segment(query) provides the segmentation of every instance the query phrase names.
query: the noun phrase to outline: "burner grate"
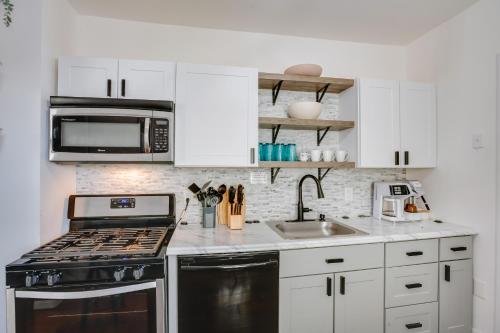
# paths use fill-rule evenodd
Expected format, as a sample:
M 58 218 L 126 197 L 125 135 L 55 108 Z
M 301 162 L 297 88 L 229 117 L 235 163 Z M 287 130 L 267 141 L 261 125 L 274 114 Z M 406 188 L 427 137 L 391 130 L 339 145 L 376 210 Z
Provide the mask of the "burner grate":
M 119 228 L 82 230 L 72 231 L 26 254 L 24 257 L 31 258 L 44 258 L 48 257 L 53 258 L 70 257 L 104 256 L 127 255 L 155 255 L 163 242 L 167 233 L 167 228 L 152 227 L 150 228 Z

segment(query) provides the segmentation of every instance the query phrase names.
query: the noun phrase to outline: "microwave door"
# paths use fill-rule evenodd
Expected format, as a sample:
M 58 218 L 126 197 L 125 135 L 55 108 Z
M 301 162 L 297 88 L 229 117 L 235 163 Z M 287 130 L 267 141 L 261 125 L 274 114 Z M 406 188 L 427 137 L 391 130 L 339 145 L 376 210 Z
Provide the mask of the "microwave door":
M 150 117 L 130 116 L 84 115 L 56 115 L 51 118 L 52 135 L 51 160 L 60 161 L 105 161 L 153 161 L 150 149 Z

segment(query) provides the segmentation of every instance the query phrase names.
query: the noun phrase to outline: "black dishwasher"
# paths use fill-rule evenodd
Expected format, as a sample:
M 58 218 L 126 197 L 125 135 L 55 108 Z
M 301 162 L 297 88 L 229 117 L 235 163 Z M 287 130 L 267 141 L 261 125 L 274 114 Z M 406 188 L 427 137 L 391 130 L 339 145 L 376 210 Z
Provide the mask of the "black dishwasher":
M 187 256 L 178 256 L 178 333 L 278 333 L 279 303 L 279 252 L 258 252 L 254 253 L 211 255 Z

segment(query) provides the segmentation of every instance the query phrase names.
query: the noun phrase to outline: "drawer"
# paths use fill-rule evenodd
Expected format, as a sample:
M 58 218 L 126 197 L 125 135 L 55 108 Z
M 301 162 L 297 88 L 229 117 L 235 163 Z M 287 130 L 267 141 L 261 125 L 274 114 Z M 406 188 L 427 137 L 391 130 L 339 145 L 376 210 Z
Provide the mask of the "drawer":
M 385 292 L 386 308 L 390 308 L 395 307 L 437 301 L 438 287 L 438 263 L 388 268 L 386 270 Z
M 427 240 L 422 240 L 402 242 L 390 243 L 386 243 L 386 267 L 390 267 L 399 266 L 438 262 L 438 257 L 439 243 L 438 239 L 429 239 Z
M 386 311 L 386 333 L 399 333 L 403 332 L 414 333 L 438 333 L 438 303 L 436 302 L 430 303 L 400 307 L 385 310 Z
M 463 259 L 467 259 L 472 258 L 472 236 L 467 236 L 463 237 L 456 237 L 442 238 L 440 241 L 440 261 L 445 261 Z
M 286 277 L 306 275 L 330 273 L 363 269 L 379 268 L 384 266 L 384 245 L 380 243 L 375 244 L 369 244 L 321 248 L 280 251 L 280 277 Z

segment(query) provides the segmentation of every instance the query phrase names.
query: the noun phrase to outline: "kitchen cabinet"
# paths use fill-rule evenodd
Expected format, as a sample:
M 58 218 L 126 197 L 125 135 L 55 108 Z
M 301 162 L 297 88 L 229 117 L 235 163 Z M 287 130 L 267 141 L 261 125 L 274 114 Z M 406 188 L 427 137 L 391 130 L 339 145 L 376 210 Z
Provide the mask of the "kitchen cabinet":
M 176 119 L 175 142 L 176 148 L 175 165 L 183 167 L 250 167 L 258 165 L 258 69 L 235 67 L 188 64 L 177 64 L 176 91 Z
M 85 97 L 95 97 L 104 98 L 109 97 L 116 98 L 118 90 L 117 82 L 118 78 L 118 62 L 116 59 L 104 58 L 69 57 L 60 57 L 58 64 L 58 96 Z
M 58 66 L 59 70 L 58 79 L 58 95 L 63 96 L 109 98 L 121 98 L 155 100 L 168 100 L 173 101 L 175 97 L 175 75 L 176 67 L 175 63 L 156 61 L 132 60 L 105 58 L 71 57 L 60 57 Z
M 322 274 L 320 275 L 314 275 L 286 278 L 280 279 L 280 309 L 279 311 L 280 333 L 302 333 L 306 332 L 323 333 L 332 333 L 334 320 L 333 282 L 334 274 Z
M 427 84 L 386 80 L 360 79 L 355 87 L 343 92 L 340 97 L 341 118 L 357 118 L 357 127 L 353 132 L 342 135 L 343 146 L 350 151 L 353 151 L 352 157 L 356 159 L 356 166 L 363 168 L 428 168 L 436 166 L 436 104 L 435 87 L 431 84 Z
M 334 318 L 334 333 L 351 333 L 358 332 L 383 333 L 384 329 L 384 294 L 383 290 L 384 282 L 384 269 L 373 269 L 335 274 L 335 295 Z M 359 314 L 363 316 L 361 320 Z
M 440 263 L 440 269 L 439 290 L 440 296 L 439 301 L 439 332 L 444 333 L 470 333 L 472 330 L 472 315 L 473 293 L 472 287 L 473 283 L 472 270 L 472 259 L 462 260 L 448 261 Z

